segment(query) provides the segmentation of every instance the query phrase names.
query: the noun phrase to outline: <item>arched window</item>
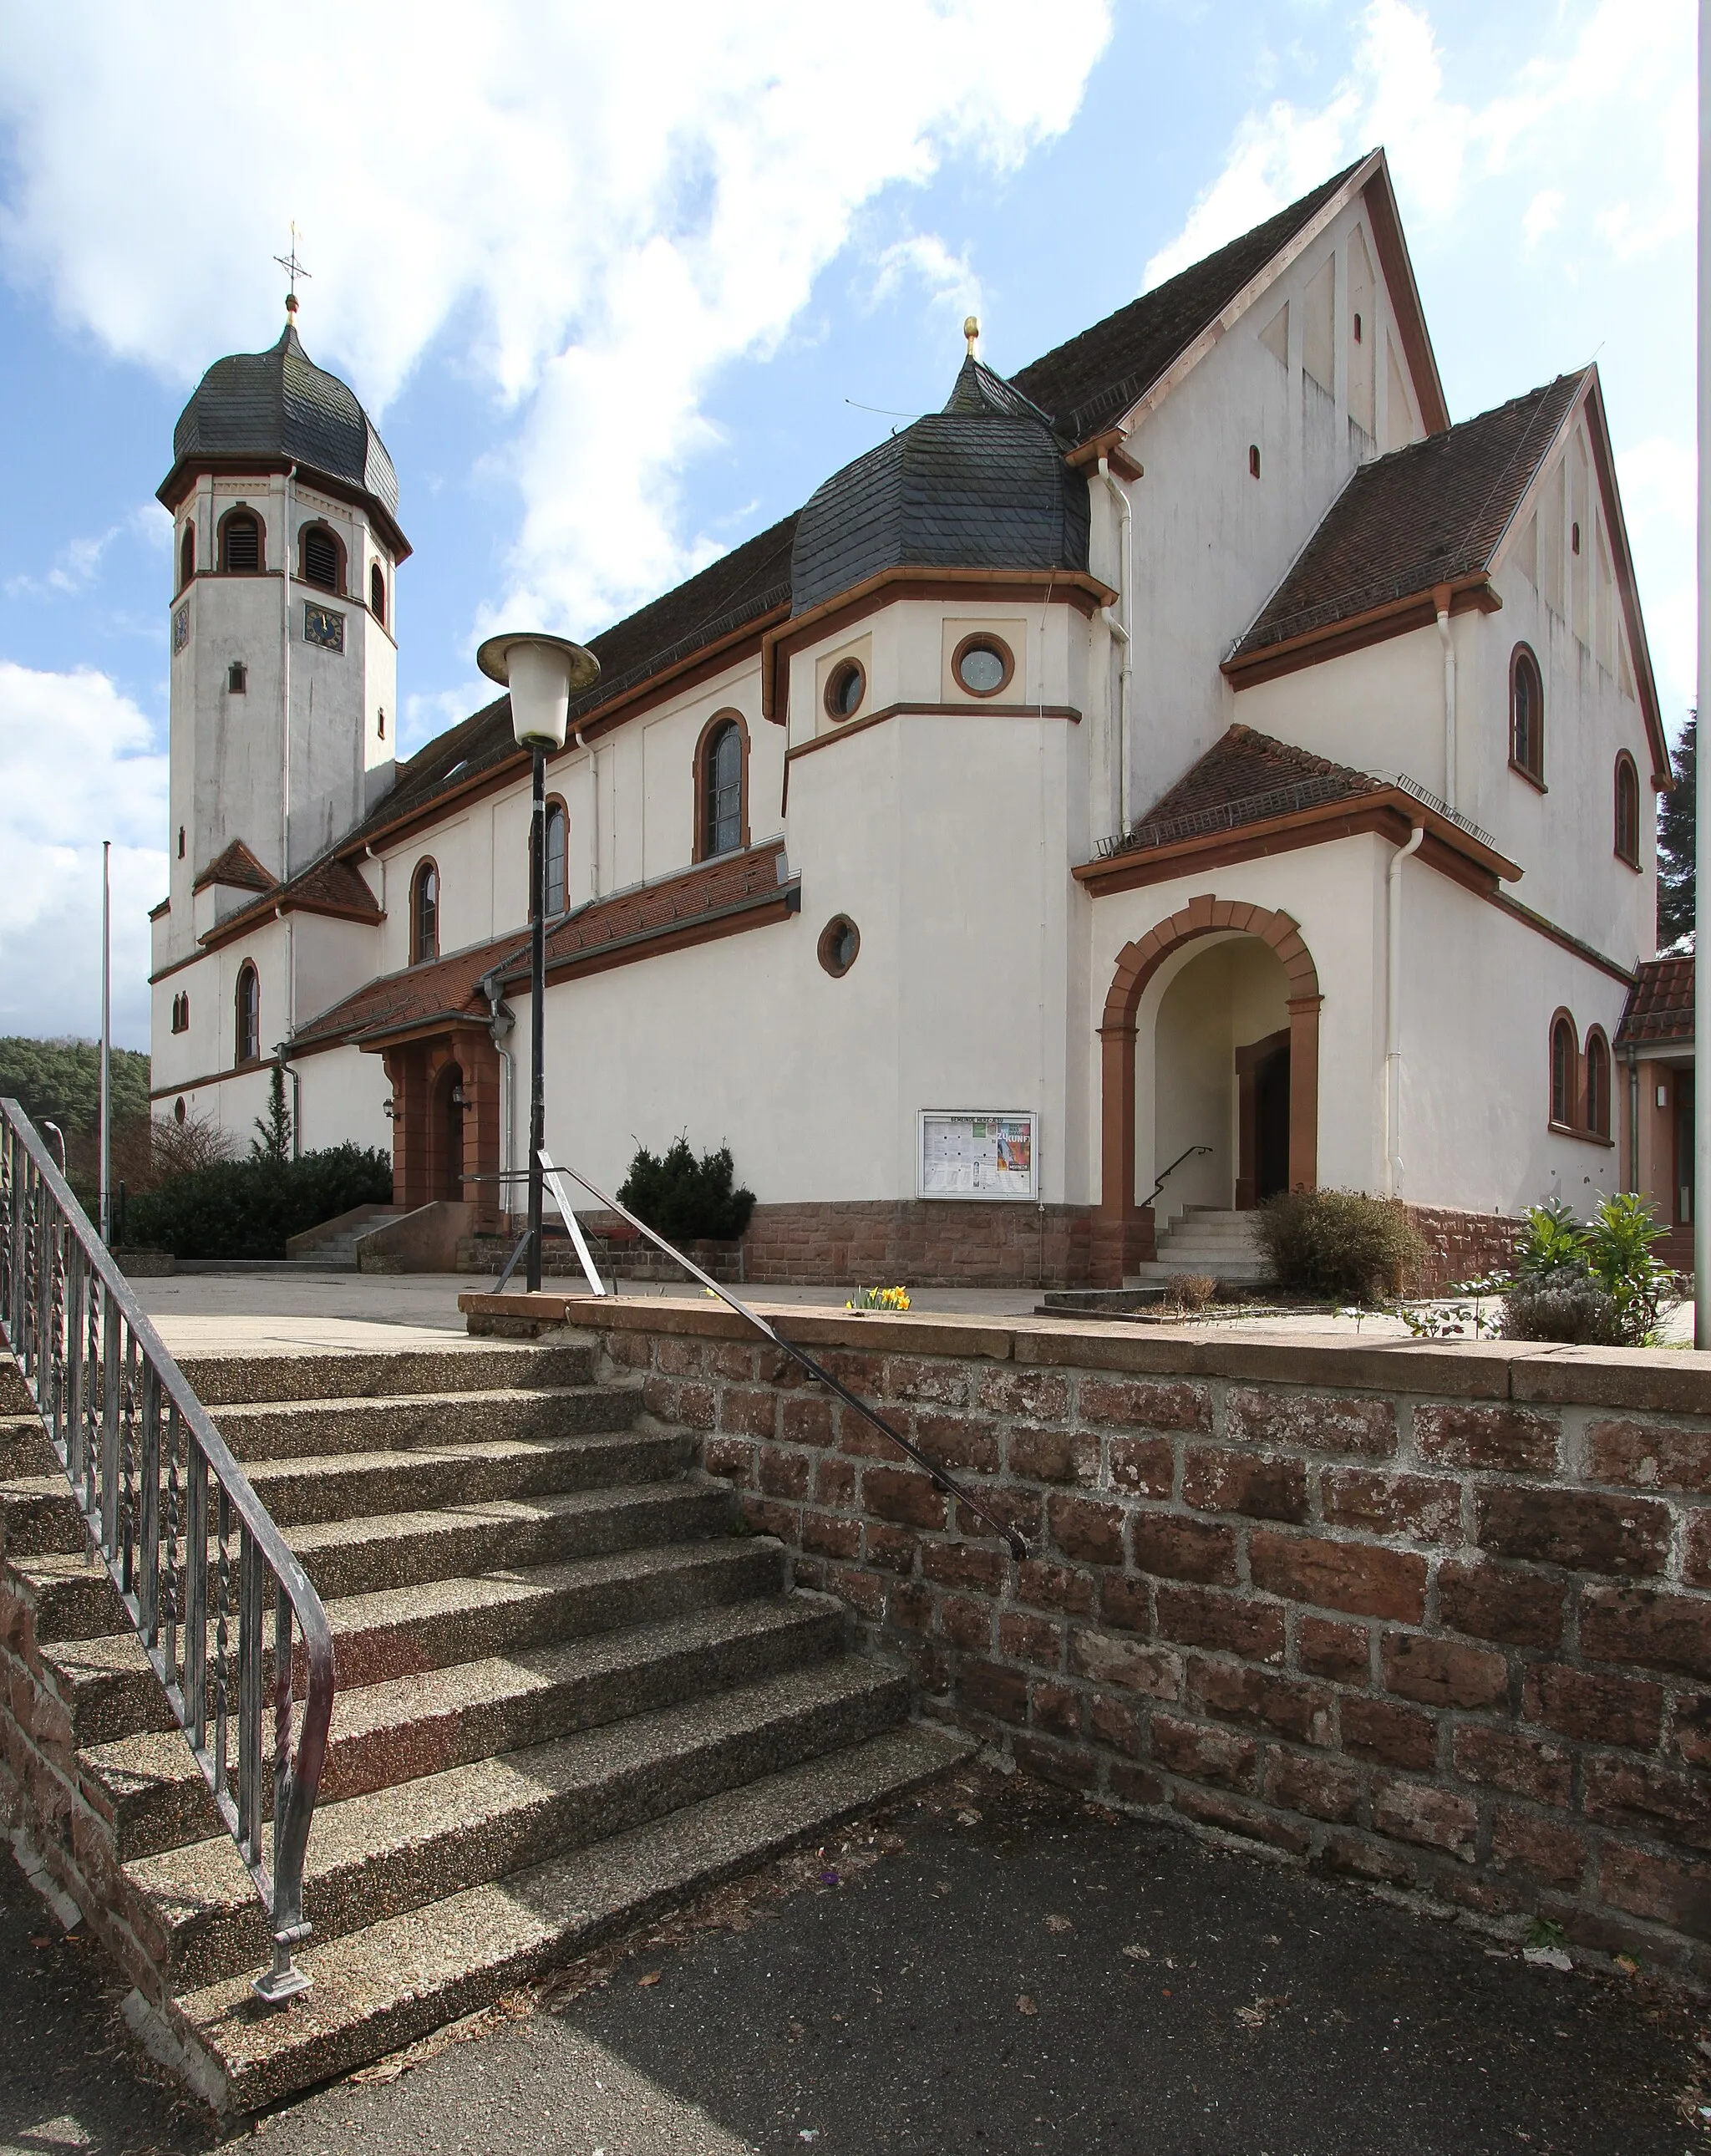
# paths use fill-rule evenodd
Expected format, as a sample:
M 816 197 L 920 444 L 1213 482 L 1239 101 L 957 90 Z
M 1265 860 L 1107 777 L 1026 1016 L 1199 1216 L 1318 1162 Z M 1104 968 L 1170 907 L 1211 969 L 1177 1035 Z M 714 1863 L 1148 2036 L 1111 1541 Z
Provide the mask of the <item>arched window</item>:
M 235 1061 L 241 1065 L 259 1060 L 259 977 L 254 965 L 247 960 L 239 970 L 235 998 Z
M 377 623 L 384 627 L 386 620 L 386 582 L 383 570 L 378 561 L 371 565 L 370 586 L 370 604 L 371 611 Z
M 265 567 L 261 523 L 257 515 L 245 506 L 228 511 L 219 526 L 219 568 L 223 573 L 254 572 Z
M 1610 1050 L 1602 1033 L 1595 1026 L 1589 1034 L 1585 1053 L 1585 1127 L 1592 1132 L 1606 1139 L 1610 1136 L 1611 1118 Z
M 740 849 L 745 844 L 744 788 L 746 742 L 741 722 L 735 716 L 715 717 L 703 737 L 697 778 L 697 790 L 699 803 L 699 858 L 707 859 Z
M 1560 1014 L 1553 1022 L 1551 1035 L 1550 1122 L 1563 1128 L 1573 1128 L 1575 1122 L 1578 1053 L 1574 1021 L 1567 1014 Z
M 173 1034 L 182 1033 L 187 1029 L 188 1019 L 188 992 L 182 992 L 173 996 L 172 1006 L 171 1029 Z
M 1620 753 L 1616 763 L 1614 804 L 1615 813 L 1614 850 L 1616 856 L 1637 870 L 1640 865 L 1639 788 L 1637 769 L 1632 757 L 1625 751 Z
M 177 858 L 181 860 L 186 859 L 186 829 L 182 824 L 177 829 Z
M 564 802 L 554 797 L 545 803 L 546 839 L 544 914 L 548 919 L 562 913 L 566 909 L 567 821 Z
M 334 594 L 343 592 L 342 563 L 343 548 L 336 534 L 325 524 L 314 523 L 304 526 L 300 536 L 300 577 L 302 581 Z
M 411 957 L 412 964 L 438 957 L 438 882 L 437 867 L 432 860 L 424 860 L 417 868 L 412 880 L 411 916 L 412 943 Z
M 195 572 L 195 531 L 193 523 L 187 521 L 181 542 L 179 561 L 179 587 L 182 591 L 192 580 Z
M 1512 655 L 1510 675 L 1510 765 L 1536 784 L 1543 786 L 1544 693 L 1541 673 L 1534 654 L 1524 644 L 1517 644 Z

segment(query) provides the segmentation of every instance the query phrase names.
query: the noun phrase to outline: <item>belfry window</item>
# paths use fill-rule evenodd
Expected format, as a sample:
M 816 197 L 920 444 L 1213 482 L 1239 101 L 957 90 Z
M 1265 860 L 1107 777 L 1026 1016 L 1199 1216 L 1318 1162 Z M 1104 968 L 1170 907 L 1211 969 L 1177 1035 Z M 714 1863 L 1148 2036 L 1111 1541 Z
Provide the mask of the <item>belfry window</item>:
M 235 1060 L 240 1065 L 259 1060 L 259 977 L 254 963 L 246 961 L 239 971 L 235 997 Z
M 370 608 L 375 620 L 383 627 L 386 621 L 386 583 L 384 572 L 377 561 L 371 565 L 370 580 Z
M 305 526 L 302 534 L 300 572 L 302 581 L 332 593 L 341 590 L 341 547 L 336 535 L 325 525 L 315 524 Z
M 229 512 L 220 525 L 219 568 L 224 573 L 255 572 L 264 567 L 260 523 L 254 513 L 244 508 Z
M 179 587 L 181 590 L 192 582 L 195 572 L 195 531 L 193 524 L 187 521 L 181 542 Z
M 439 956 L 438 925 L 438 884 L 437 866 L 431 859 L 423 861 L 416 870 L 412 881 L 411 916 L 412 937 L 411 962 L 415 964 L 436 958 Z

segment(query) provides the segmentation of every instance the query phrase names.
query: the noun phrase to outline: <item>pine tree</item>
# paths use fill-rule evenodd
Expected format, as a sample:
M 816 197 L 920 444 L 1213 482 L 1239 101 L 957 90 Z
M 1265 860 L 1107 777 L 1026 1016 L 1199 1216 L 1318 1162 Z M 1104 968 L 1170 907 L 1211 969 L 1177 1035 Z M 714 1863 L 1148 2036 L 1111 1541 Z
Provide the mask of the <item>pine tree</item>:
M 1672 789 L 1660 796 L 1657 819 L 1658 868 L 1657 933 L 1659 949 L 1666 949 L 1693 935 L 1696 903 L 1695 847 L 1696 740 L 1697 711 L 1690 712 L 1673 757 L 1677 781 Z
M 283 1166 L 290 1160 L 292 1149 L 292 1122 L 285 1101 L 284 1067 L 276 1061 L 273 1066 L 267 1116 L 255 1118 L 255 1128 L 259 1135 L 251 1146 L 253 1158 Z

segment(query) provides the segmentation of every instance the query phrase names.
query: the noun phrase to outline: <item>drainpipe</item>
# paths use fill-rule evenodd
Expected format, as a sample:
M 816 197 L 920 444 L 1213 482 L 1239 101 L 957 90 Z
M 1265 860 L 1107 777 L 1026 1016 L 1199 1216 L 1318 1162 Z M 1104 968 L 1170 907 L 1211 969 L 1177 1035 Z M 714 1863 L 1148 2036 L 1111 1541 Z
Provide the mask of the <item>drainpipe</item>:
M 1387 1199 L 1398 1196 L 1402 1173 L 1400 1139 L 1401 1019 L 1401 869 L 1405 860 L 1419 851 L 1426 834 L 1423 824 L 1413 826 L 1409 841 L 1394 854 L 1388 870 L 1387 923 L 1386 1050 L 1385 1062 L 1385 1103 L 1386 1148 L 1384 1194 Z
M 1640 1121 L 1637 1048 L 1631 1045 L 1625 1053 L 1628 1070 L 1628 1106 L 1629 1147 L 1627 1190 L 1637 1194 L 1641 1188 L 1638 1173 L 1638 1153 Z
M 1122 619 L 1118 621 L 1109 606 L 1102 610 L 1109 633 L 1119 640 L 1121 648 L 1117 749 L 1119 832 L 1125 836 L 1129 829 L 1128 743 L 1132 670 L 1132 508 L 1128 495 L 1109 470 L 1108 458 L 1102 454 L 1098 461 L 1099 475 L 1116 503 L 1120 522 L 1119 562 L 1119 595 Z
M 496 973 L 484 975 L 479 984 L 489 1004 L 489 1028 L 500 1064 L 502 1166 L 505 1176 L 503 1209 L 509 1219 L 515 1155 L 513 1090 L 513 1058 L 505 1045 L 515 1024 L 514 1014 L 503 1004 Z
M 590 763 L 590 788 L 593 805 L 591 839 L 591 896 L 596 900 L 601 896 L 600 878 L 600 808 L 597 778 L 597 753 L 594 747 L 584 741 L 581 728 L 572 729 L 572 738 L 576 747 L 587 752 Z
M 1452 810 L 1457 808 L 1457 675 L 1456 660 L 1449 617 L 1450 593 L 1447 588 L 1440 588 L 1434 595 L 1437 629 L 1442 653 L 1444 723 L 1445 786 L 1444 799 Z

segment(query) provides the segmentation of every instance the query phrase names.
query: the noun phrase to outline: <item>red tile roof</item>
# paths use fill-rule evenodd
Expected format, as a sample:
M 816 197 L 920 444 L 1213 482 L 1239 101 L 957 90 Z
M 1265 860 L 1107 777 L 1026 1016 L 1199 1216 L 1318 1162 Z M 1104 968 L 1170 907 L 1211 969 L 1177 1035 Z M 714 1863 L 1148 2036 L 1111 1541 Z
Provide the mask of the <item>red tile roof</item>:
M 369 886 L 352 862 L 326 855 L 283 886 L 267 882 L 261 897 L 228 915 L 199 940 L 209 947 L 242 933 L 276 911 L 303 911 L 377 925 L 385 916 Z
M 701 864 L 681 874 L 585 906 L 547 934 L 546 962 L 549 975 L 597 960 L 602 953 L 633 942 L 712 921 L 780 896 L 787 878 L 783 843 L 775 843 Z M 526 950 L 506 967 L 503 978 L 514 983 L 527 977 Z
M 212 884 L 264 891 L 272 888 L 274 880 L 243 840 L 235 839 L 195 879 L 192 889 L 197 893 Z
M 1642 961 L 1616 1034 L 1617 1045 L 1655 1044 L 1691 1045 L 1695 1038 L 1695 962 L 1692 953 L 1662 957 Z
M 519 947 L 515 934 L 393 973 L 376 978 L 296 1030 L 293 1045 L 300 1050 L 348 1041 L 371 1043 L 413 1029 L 435 1019 L 486 1022 L 489 1007 L 479 986 L 481 978 Z
M 1113 853 L 1143 851 L 1208 833 L 1237 829 L 1327 802 L 1346 800 L 1384 790 L 1382 781 L 1237 724 L 1232 726 L 1154 805 Z

